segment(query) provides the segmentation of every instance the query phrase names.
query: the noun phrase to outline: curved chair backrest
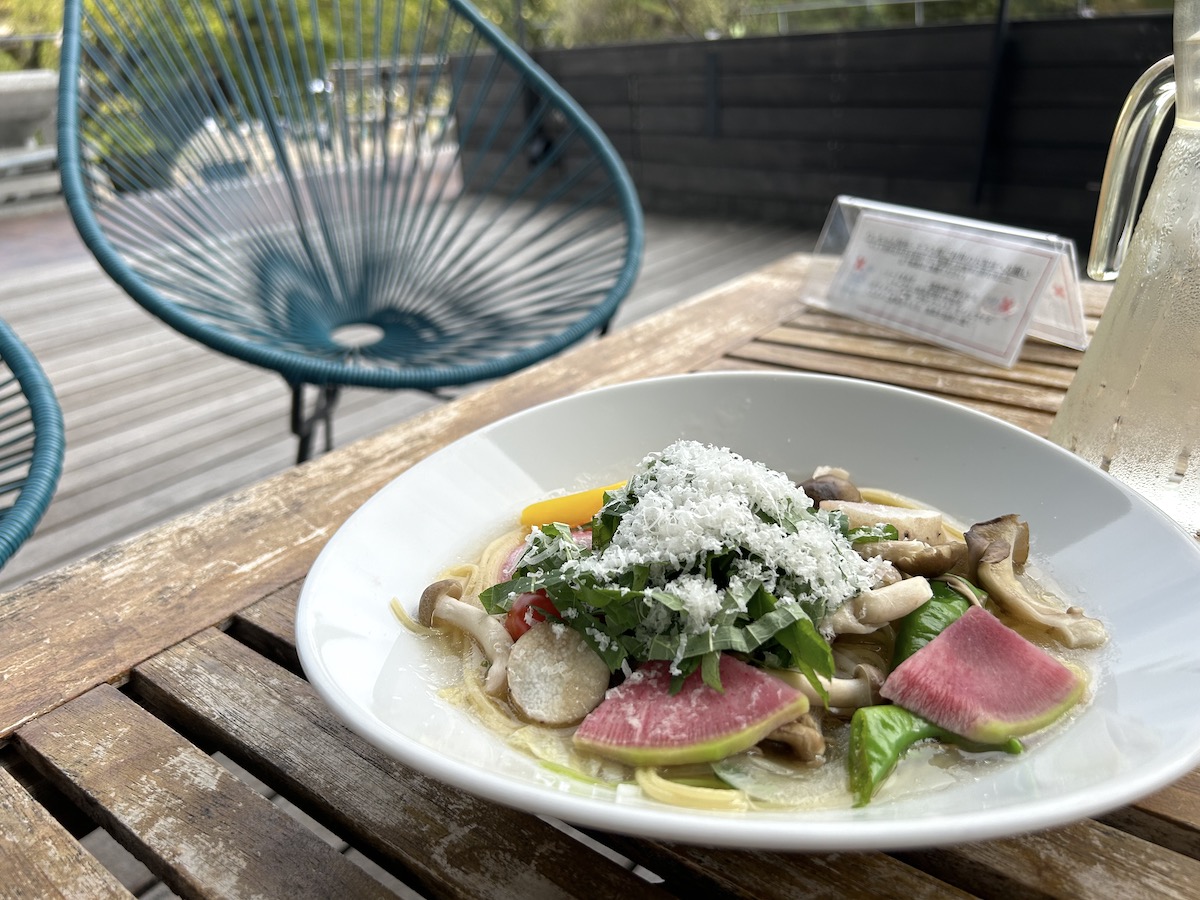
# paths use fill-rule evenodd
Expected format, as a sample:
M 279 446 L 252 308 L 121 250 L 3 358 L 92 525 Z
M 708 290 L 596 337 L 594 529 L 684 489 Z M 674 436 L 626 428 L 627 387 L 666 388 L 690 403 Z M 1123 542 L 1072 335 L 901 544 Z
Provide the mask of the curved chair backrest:
M 65 196 L 82 237 L 105 269 L 134 299 L 181 332 L 227 354 L 278 371 L 292 384 L 434 389 L 502 376 L 555 353 L 607 323 L 633 283 L 641 258 L 643 220 L 632 182 L 609 142 L 573 100 L 466 0 L 66 0 L 60 87 L 60 162 Z
M 60 408 L 50 383 L 33 355 L 5 322 L 0 321 L 0 566 L 4 565 L 29 537 L 49 506 L 61 473 L 64 448 L 64 428 Z

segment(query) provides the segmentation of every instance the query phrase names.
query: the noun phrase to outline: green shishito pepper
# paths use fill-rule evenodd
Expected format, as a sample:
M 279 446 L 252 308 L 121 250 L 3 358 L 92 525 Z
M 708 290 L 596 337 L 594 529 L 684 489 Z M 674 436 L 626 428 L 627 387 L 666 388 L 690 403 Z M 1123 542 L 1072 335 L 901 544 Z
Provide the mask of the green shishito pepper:
M 1015 738 L 996 744 L 983 744 L 952 733 L 901 707 L 893 705 L 862 707 L 854 712 L 851 722 L 848 763 L 850 786 L 856 806 L 865 806 L 894 769 L 902 755 L 916 742 L 925 739 L 935 739 L 955 745 L 969 752 L 1000 751 L 1015 754 L 1023 750 L 1021 743 Z
M 893 669 L 939 634 L 962 615 L 970 605 L 967 599 L 944 582 L 935 580 L 929 581 L 934 596 L 919 607 L 901 618 L 897 624 L 892 663 Z M 976 590 L 981 599 L 985 595 Z

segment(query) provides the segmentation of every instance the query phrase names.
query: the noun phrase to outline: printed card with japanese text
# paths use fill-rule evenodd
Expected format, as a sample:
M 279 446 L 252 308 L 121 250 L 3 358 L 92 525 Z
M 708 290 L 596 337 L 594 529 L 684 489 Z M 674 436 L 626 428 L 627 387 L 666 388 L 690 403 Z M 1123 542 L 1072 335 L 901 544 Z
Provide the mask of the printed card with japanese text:
M 1001 234 L 924 219 L 902 218 L 864 210 L 857 218 L 824 300 L 832 310 L 920 337 L 995 364 L 1012 367 L 1028 333 L 1068 345 L 1083 327 L 1078 288 L 1064 253 L 1050 245 L 1009 239 Z M 1055 291 L 1063 294 L 1066 302 L 1054 303 Z M 1065 296 L 1075 286 L 1074 304 Z M 1072 321 L 1072 308 L 1080 320 Z

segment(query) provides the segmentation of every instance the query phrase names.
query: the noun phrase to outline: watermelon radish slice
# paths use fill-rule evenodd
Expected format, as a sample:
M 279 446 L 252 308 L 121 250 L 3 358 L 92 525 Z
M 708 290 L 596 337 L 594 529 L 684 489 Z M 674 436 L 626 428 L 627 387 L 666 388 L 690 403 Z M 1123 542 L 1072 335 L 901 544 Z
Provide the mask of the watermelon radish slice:
M 983 608 L 974 606 L 899 666 L 887 677 L 880 695 L 951 732 L 981 743 L 997 743 L 1039 730 L 1058 718 L 1080 699 L 1085 685 L 1078 674 L 1008 627 Z
M 671 676 L 668 663 L 660 661 L 645 662 L 625 682 L 609 691 L 601 704 L 585 717 L 573 736 L 577 749 L 634 766 L 656 766 L 715 761 L 753 746 L 782 724 L 793 721 L 808 710 L 807 697 L 781 680 L 723 653 L 720 660 L 720 692 L 704 683 L 700 670 L 690 674 L 677 694 L 670 694 Z

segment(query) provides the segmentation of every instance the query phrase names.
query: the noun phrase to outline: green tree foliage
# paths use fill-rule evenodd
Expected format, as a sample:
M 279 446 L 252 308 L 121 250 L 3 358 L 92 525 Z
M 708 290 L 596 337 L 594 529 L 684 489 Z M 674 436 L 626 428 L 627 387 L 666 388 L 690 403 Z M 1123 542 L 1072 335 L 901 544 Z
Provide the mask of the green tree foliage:
M 31 34 L 54 33 L 60 30 L 62 18 L 62 0 L 0 0 L 0 33 L 11 34 Z
M 62 18 L 62 0 L 0 0 L 0 37 L 4 38 L 4 44 L 0 49 L 0 72 L 31 68 L 56 68 L 58 61 L 57 41 L 51 40 L 19 39 L 28 36 L 42 36 L 55 35 L 61 30 Z

